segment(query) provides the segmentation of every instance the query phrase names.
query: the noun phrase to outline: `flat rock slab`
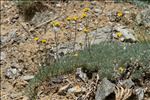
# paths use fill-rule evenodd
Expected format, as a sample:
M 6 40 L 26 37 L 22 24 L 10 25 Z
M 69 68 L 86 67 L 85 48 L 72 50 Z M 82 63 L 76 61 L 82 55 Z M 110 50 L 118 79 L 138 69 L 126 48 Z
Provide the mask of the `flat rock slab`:
M 107 78 L 104 78 L 101 83 L 101 84 L 98 85 L 98 88 L 96 94 L 95 100 L 103 100 L 112 93 L 113 93 L 113 92 L 115 89 L 115 84 L 111 83 L 108 79 L 107 81 Z

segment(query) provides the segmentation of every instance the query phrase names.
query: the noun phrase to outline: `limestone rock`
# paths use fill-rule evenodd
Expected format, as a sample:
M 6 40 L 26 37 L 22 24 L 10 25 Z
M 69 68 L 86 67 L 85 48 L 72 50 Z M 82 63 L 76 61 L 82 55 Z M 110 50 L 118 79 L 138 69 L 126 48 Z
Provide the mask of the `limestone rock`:
M 76 77 L 80 79 L 85 82 L 86 82 L 88 78 L 87 77 L 86 73 L 82 72 L 82 69 L 81 68 L 77 68 L 76 75 Z
M 112 83 L 108 80 L 106 79 L 108 78 L 104 78 L 101 83 L 101 84 L 98 85 L 98 89 L 97 90 L 95 100 L 103 100 L 112 93 L 115 89 L 115 84 Z
M 134 31 L 133 30 L 126 27 L 126 26 L 117 25 L 114 27 L 114 31 L 117 32 L 121 32 L 123 36 L 121 37 L 120 38 L 121 41 L 130 42 L 136 42 L 137 40 L 135 36 L 134 35 Z M 115 37 L 115 34 L 117 33 L 114 33 L 113 37 Z
M 126 88 L 130 89 L 131 87 L 135 85 L 133 81 L 130 79 L 126 79 L 128 80 L 125 80 L 119 83 Z
M 18 69 L 14 67 L 9 67 L 11 68 L 7 68 L 5 74 L 6 77 L 10 79 L 15 79 L 19 74 L 19 70 Z

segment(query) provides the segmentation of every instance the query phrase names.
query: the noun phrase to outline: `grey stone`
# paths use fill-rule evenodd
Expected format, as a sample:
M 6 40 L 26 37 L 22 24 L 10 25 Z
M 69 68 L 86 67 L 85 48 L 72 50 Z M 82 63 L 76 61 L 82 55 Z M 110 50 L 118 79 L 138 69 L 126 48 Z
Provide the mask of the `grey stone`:
M 127 88 L 130 88 L 135 85 L 133 81 L 130 79 L 126 79 L 128 80 L 125 80 L 119 83 L 121 84 L 121 85 Z
M 5 52 L 1 52 L 0 56 L 0 60 L 4 60 L 6 57 L 6 56 Z
M 24 79 L 22 80 L 28 81 L 34 78 L 34 76 L 32 75 L 24 75 L 26 76 L 22 76 L 21 79 Z
M 98 3 L 95 1 L 91 1 L 92 6 L 93 5 L 96 5 Z
M 135 91 L 136 95 L 138 100 L 143 100 L 144 98 L 145 89 L 141 88 L 137 88 Z
M 111 22 L 115 22 L 117 19 L 116 15 L 116 11 L 110 11 L 112 12 L 108 12 L 107 15 L 110 21 Z
M 19 72 L 17 68 L 16 68 L 10 67 L 12 68 L 7 68 L 5 74 L 6 77 L 10 79 L 15 79 L 19 74 Z
M 129 29 L 125 26 L 117 25 L 114 27 L 114 31 L 121 32 L 123 36 L 122 39 L 122 41 L 126 41 L 133 42 L 137 41 L 137 40 L 134 35 L 134 31 L 131 29 Z M 113 36 L 115 37 L 115 32 Z
M 89 33 L 90 34 L 92 34 L 94 38 L 91 42 L 91 44 L 98 44 L 103 41 L 107 41 L 110 40 L 110 37 L 112 33 L 112 27 L 110 26 L 104 26 L 106 27 L 99 28 L 96 30 Z
M 60 28 L 56 27 L 55 28 L 54 26 L 53 31 L 56 32 L 60 31 Z M 57 34 L 58 34 L 58 33 L 57 32 Z
M 51 80 L 54 84 L 58 84 L 63 83 L 64 79 L 64 77 L 60 76 L 58 77 L 57 77 Z
M 1 37 L 0 41 L 2 45 L 6 43 L 8 40 L 7 36 L 1 36 L 0 39 Z
M 93 10 L 95 11 L 93 12 L 97 13 L 101 13 L 102 11 L 102 10 L 97 8 Z
M 88 78 L 87 77 L 86 73 L 82 72 L 82 68 L 77 68 L 76 75 L 76 77 L 80 79 L 85 82 L 86 82 Z
M 16 31 L 18 30 L 14 30 L 10 32 L 9 32 L 8 36 L 11 40 L 11 38 L 16 38 Z
M 142 24 L 142 21 L 141 14 L 139 14 L 136 16 L 136 20 L 137 24 L 140 24 L 138 25 Z
M 100 31 L 107 33 L 111 32 L 112 31 L 112 27 L 110 26 L 106 26 L 100 29 L 98 29 L 98 32 L 102 32 Z
M 1 36 L 1 40 L 0 41 L 1 41 L 2 45 L 9 42 L 11 40 L 16 38 L 16 30 L 14 30 L 10 32 L 5 36 Z
M 84 28 L 80 27 L 79 26 L 78 31 L 82 31 L 83 29 Z
M 115 89 L 115 84 L 111 83 L 108 79 L 107 81 L 107 78 L 104 78 L 101 83 L 100 85 L 99 83 L 96 93 L 95 100 L 103 100 L 112 93 L 113 93 L 113 92 Z

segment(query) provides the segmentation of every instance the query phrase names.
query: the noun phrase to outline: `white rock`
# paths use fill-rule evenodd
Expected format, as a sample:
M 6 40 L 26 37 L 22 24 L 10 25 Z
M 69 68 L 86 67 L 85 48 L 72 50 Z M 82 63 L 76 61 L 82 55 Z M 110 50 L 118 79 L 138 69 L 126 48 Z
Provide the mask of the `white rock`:
M 137 96 L 138 100 L 143 100 L 144 98 L 145 89 L 141 88 L 137 88 L 135 91 L 135 92 Z
M 131 79 L 127 79 L 127 80 L 120 81 L 120 83 L 121 85 L 127 87 L 125 88 L 130 88 L 135 85 L 133 81 Z
M 20 78 L 26 81 L 33 79 L 35 77 L 32 75 L 25 75 L 27 76 L 23 76 Z
M 97 3 L 97 1 L 91 1 L 92 6 L 93 5 L 96 5 Z
M 124 37 L 124 41 L 132 40 L 130 41 L 134 42 L 137 41 L 137 40 L 134 35 L 134 31 L 130 29 L 126 28 L 128 27 L 118 25 L 114 27 L 114 30 L 122 33 L 123 37 Z
M 69 89 L 68 88 L 68 93 L 78 93 L 85 92 L 87 90 L 85 88 L 81 87 L 78 85 L 77 85 L 73 87 Z
M 55 7 L 61 7 L 61 4 L 59 3 L 55 5 L 57 6 Z
M 17 68 L 8 68 L 7 70 L 6 68 L 5 76 L 10 79 L 14 79 L 15 77 L 19 75 L 19 70 L 18 72 Z
M 0 56 L 0 60 L 4 60 L 6 58 L 6 54 L 3 52 L 1 52 Z
M 102 12 L 101 9 L 97 9 L 99 8 L 93 10 L 95 11 L 93 12 L 97 13 L 101 13 Z
M 53 31 L 56 32 L 60 31 L 60 28 L 56 27 L 55 28 L 54 26 Z

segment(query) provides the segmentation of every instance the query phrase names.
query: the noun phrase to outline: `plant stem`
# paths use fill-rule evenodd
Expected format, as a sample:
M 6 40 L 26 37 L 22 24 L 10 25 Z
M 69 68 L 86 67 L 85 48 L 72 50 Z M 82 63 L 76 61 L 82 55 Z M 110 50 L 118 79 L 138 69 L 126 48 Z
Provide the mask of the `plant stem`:
M 75 34 L 73 47 L 73 53 L 75 50 L 76 41 L 77 35 L 77 21 L 75 21 Z
M 58 54 L 58 45 L 57 38 L 58 36 L 56 31 L 55 33 L 55 37 L 53 38 L 55 38 L 56 50 L 56 61 L 60 60 L 59 59 Z

